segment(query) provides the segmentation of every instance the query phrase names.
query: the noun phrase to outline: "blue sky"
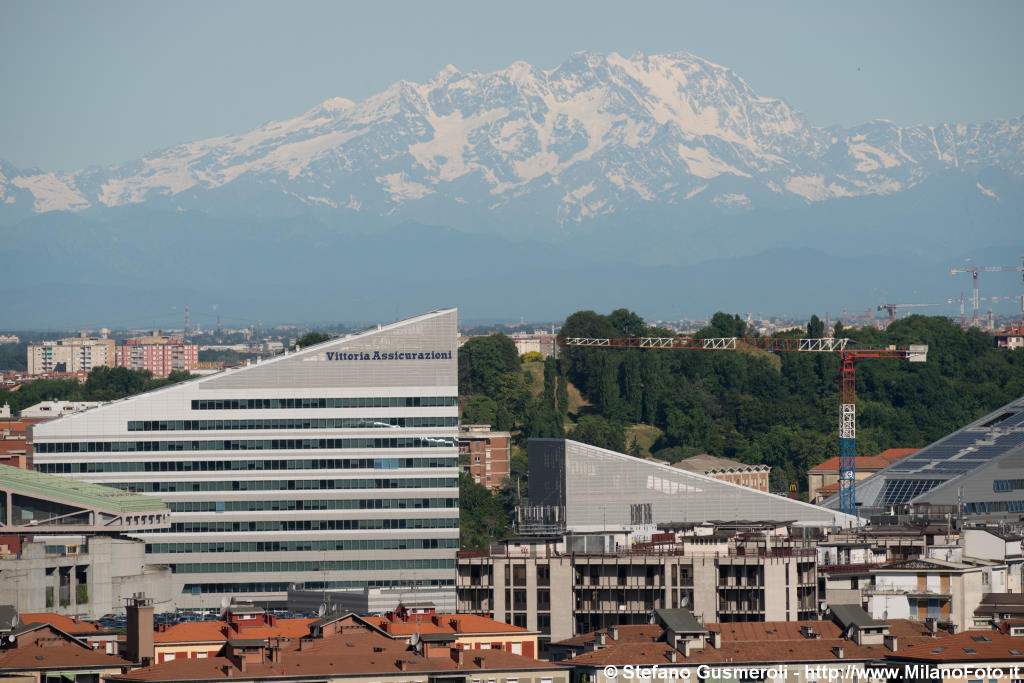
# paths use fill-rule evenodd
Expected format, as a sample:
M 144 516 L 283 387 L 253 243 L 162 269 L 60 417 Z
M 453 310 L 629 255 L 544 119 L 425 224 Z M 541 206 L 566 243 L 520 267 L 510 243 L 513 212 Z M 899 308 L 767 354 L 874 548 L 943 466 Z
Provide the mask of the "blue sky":
M 759 95 L 784 98 L 817 125 L 851 125 L 880 117 L 899 123 L 971 122 L 1024 115 L 1024 89 L 1019 71 L 1024 63 L 1024 3 L 1012 1 L 682 2 L 523 1 L 263 2 L 256 1 L 92 2 L 0 0 L 0 157 L 19 167 L 67 170 L 126 161 L 151 150 L 210 136 L 244 132 L 269 120 L 290 118 L 335 95 L 359 101 L 401 79 L 422 82 L 450 63 L 464 71 L 493 71 L 520 59 L 550 70 L 576 51 L 660 54 L 683 49 L 736 70 Z

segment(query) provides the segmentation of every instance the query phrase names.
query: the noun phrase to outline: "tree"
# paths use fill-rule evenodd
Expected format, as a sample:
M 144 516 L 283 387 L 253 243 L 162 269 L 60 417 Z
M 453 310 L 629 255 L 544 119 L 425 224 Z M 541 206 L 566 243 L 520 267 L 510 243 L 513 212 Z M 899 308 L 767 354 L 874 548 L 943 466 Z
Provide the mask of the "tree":
M 577 425 L 568 433 L 568 438 L 576 441 L 619 452 L 625 452 L 625 431 L 622 425 L 597 415 L 586 415 L 581 417 Z
M 295 346 L 291 347 L 292 349 L 299 348 L 303 348 L 328 341 L 329 337 L 327 334 L 319 331 L 311 331 L 304 335 L 296 341 Z
M 487 549 L 491 542 L 507 537 L 509 530 L 509 523 L 505 511 L 495 497 L 483 486 L 475 482 L 469 474 L 463 473 L 459 477 L 460 499 L 460 544 L 462 549 Z
M 824 323 L 820 320 L 816 314 L 812 314 L 807 326 L 807 337 L 813 339 L 822 338 L 824 335 Z

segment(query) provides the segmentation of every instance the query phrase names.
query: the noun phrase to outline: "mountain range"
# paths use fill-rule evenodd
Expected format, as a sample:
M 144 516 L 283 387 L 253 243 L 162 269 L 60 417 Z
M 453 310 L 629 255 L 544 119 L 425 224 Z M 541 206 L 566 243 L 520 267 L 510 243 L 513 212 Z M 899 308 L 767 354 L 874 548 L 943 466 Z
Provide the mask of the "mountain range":
M 642 298 L 631 306 L 656 314 L 709 312 L 764 286 L 749 277 L 749 259 L 788 264 L 796 254 L 816 259 L 826 280 L 764 304 L 774 311 L 807 311 L 813 306 L 866 307 L 894 281 L 892 268 L 923 273 L 900 297 L 944 298 L 965 287 L 943 271 L 987 249 L 1015 263 L 1024 245 L 1024 117 L 982 123 L 905 126 L 879 120 L 850 128 L 813 126 L 783 100 L 759 96 L 735 72 L 687 53 L 653 56 L 579 53 L 549 72 L 519 61 L 496 73 L 463 73 L 449 65 L 426 84 L 400 82 L 359 103 L 335 97 L 291 120 L 269 123 L 251 132 L 183 144 L 112 167 L 57 173 L 0 165 L 0 255 L 18 260 L 24 278 L 5 283 L 25 290 L 29 310 L 48 303 L 33 300 L 31 278 L 44 272 L 75 288 L 115 287 L 164 272 L 163 258 L 177 262 L 167 286 L 213 297 L 217 280 L 190 274 L 193 261 L 251 278 L 250 292 L 266 293 L 265 273 L 246 270 L 246 264 L 264 263 L 281 281 L 308 280 L 308 263 L 350 248 L 383 249 L 405 267 L 381 274 L 401 290 L 440 277 L 456 283 L 452 296 L 484 300 L 477 317 L 528 314 L 532 302 L 515 299 L 515 283 L 534 256 L 550 267 L 531 276 L 558 282 L 564 272 L 629 272 L 633 279 L 622 292 Z M 458 287 L 458 273 L 469 253 L 480 259 L 492 253 L 494 282 L 474 283 L 472 296 Z M 682 274 L 716 263 L 694 293 L 663 293 L 665 272 Z M 343 272 L 321 272 L 327 290 L 362 285 Z M 543 305 L 577 310 L 570 291 L 556 302 L 540 294 Z M 920 291 L 937 268 L 935 291 Z M 374 317 L 369 309 L 351 311 L 351 319 Z M 273 243 L 273 267 L 260 251 Z M 310 314 L 331 299 L 310 300 Z

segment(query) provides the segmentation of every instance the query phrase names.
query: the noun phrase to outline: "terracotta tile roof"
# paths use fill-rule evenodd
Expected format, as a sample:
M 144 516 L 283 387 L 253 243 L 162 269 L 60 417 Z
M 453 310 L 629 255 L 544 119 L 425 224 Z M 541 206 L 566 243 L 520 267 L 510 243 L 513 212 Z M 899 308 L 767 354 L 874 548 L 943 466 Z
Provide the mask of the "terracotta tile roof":
M 446 633 L 466 635 L 471 634 L 488 634 L 499 633 L 512 634 L 517 633 L 528 634 L 532 632 L 527 629 L 500 622 L 485 616 L 469 614 L 437 614 L 437 624 L 431 620 L 423 621 L 391 621 L 385 617 L 363 617 L 366 621 L 391 634 L 400 636 L 411 635 L 416 632 L 423 634 L 432 633 Z M 457 630 L 451 626 L 451 621 L 456 621 L 458 626 Z
M 0 654 L 0 670 L 15 670 L 38 669 L 63 669 L 83 667 L 91 668 L 119 669 L 125 666 L 132 666 L 129 661 L 97 650 L 68 643 L 57 645 L 52 645 L 43 649 L 34 647 L 14 648 Z M 42 655 L 42 660 L 36 657 Z
M 722 635 L 722 647 L 716 650 L 708 643 L 704 648 L 691 650 L 689 658 L 677 653 L 677 664 L 709 663 L 766 663 L 836 661 L 835 647 L 843 647 L 844 660 L 878 659 L 891 652 L 883 645 L 862 646 L 843 638 L 839 628 L 832 621 L 800 621 L 795 622 L 737 622 L 705 625 L 709 631 L 719 631 Z M 670 654 L 676 650 L 663 641 L 655 642 L 627 642 L 579 655 L 571 660 L 572 665 L 601 667 L 610 664 L 620 665 L 631 664 L 670 664 Z M 897 636 L 900 649 L 906 644 L 934 641 L 923 626 L 907 620 L 892 620 L 890 633 Z M 814 639 L 804 637 L 799 630 L 804 626 L 809 626 L 822 636 Z
M 936 638 L 898 650 L 892 657 L 896 659 L 908 659 L 931 662 L 1015 661 L 1024 664 L 1024 637 L 1008 635 L 996 630 L 977 630 Z M 1011 650 L 1015 651 L 1022 654 L 1013 654 Z
M 603 632 L 608 634 L 608 642 L 622 643 L 631 642 L 654 642 L 661 638 L 664 632 L 663 628 L 659 625 L 646 624 L 642 625 L 623 625 L 616 627 L 619 636 L 617 640 L 611 639 L 610 629 L 603 629 L 583 634 L 555 643 L 560 646 L 583 646 L 596 640 L 597 634 Z
M 129 661 L 93 648 L 67 633 L 45 622 L 34 622 L 36 627 L 18 634 L 14 643 L 0 652 L 0 671 L 10 672 L 19 670 L 89 668 L 117 669 L 133 665 Z
M 20 624 L 45 623 L 50 624 L 69 634 L 77 636 L 92 634 L 104 634 L 109 632 L 95 623 L 76 620 L 70 617 L 54 613 L 19 613 Z
M 279 619 L 273 627 L 262 624 L 251 626 L 243 626 L 238 632 L 231 628 L 226 636 L 224 630 L 228 625 L 226 621 L 186 622 L 167 627 L 165 631 L 155 631 L 154 636 L 154 644 L 214 642 L 223 642 L 228 639 L 264 639 L 272 637 L 299 638 L 309 634 L 309 625 L 316 619 Z
M 880 470 L 892 464 L 891 460 L 877 456 L 865 456 L 863 457 L 856 457 L 856 469 L 865 471 L 870 470 Z M 818 465 L 810 469 L 811 472 L 839 472 L 840 457 L 833 457 Z
M 221 679 L 242 676 L 249 680 L 273 677 L 371 675 L 394 674 L 402 671 L 421 672 L 444 672 L 482 670 L 515 670 L 562 669 L 560 665 L 536 660 L 500 650 L 466 650 L 461 668 L 451 657 L 427 658 L 412 652 L 404 641 L 393 639 L 362 626 L 320 639 L 288 642 L 282 645 L 280 661 L 272 664 L 265 656 L 260 662 L 246 664 L 246 674 L 240 674 L 230 658 L 223 656 L 201 659 L 179 659 L 133 670 L 127 674 L 110 677 L 115 681 L 179 681 Z

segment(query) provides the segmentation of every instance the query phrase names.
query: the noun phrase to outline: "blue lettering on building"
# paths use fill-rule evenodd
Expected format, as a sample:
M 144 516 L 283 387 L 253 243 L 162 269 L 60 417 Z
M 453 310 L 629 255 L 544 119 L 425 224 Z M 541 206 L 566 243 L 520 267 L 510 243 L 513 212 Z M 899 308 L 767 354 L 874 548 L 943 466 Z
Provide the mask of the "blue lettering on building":
M 396 361 L 419 360 L 444 360 L 453 358 L 453 351 L 401 352 L 392 351 L 384 352 L 378 350 L 371 352 L 347 352 L 329 351 L 325 353 L 327 361 Z

